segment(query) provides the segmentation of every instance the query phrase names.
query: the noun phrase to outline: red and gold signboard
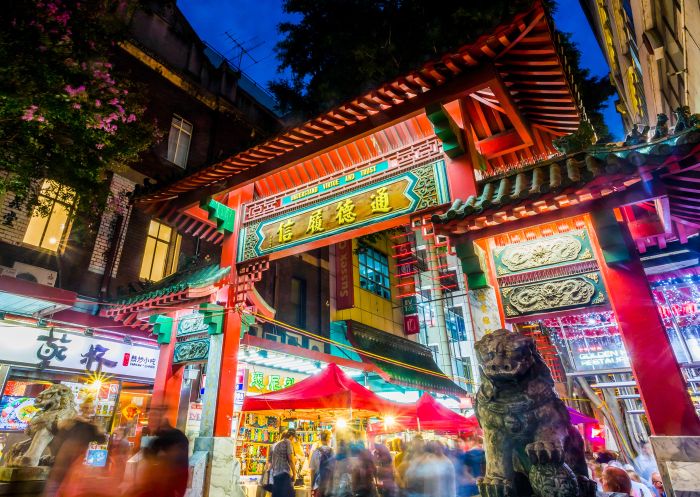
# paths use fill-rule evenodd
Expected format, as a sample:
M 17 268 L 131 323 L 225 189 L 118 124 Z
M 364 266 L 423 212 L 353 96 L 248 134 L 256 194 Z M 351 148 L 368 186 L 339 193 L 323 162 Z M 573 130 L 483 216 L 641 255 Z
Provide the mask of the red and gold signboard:
M 296 209 L 292 208 L 275 217 L 246 224 L 240 233 L 238 261 L 241 262 L 338 234 L 348 232 L 377 223 L 446 203 L 449 199 L 443 161 L 420 166 L 358 189 L 344 193 L 340 189 L 338 194 L 317 203 Z

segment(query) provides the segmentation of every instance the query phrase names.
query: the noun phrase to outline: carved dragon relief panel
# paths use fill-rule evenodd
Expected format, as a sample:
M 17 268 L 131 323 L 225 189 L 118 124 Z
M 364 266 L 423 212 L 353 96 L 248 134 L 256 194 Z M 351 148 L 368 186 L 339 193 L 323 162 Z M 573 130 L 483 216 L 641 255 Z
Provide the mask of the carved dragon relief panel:
M 533 270 L 540 268 L 573 263 L 592 259 L 593 255 L 589 237 L 586 230 L 578 230 L 567 234 L 551 236 L 531 241 L 512 244 L 496 248 L 493 252 L 496 269 L 498 276 L 519 272 Z
M 601 304 L 607 301 L 606 295 L 599 272 L 594 272 L 582 275 L 544 281 L 525 285 L 500 288 L 506 316 L 513 317 L 537 313 L 549 312 L 569 308 Z

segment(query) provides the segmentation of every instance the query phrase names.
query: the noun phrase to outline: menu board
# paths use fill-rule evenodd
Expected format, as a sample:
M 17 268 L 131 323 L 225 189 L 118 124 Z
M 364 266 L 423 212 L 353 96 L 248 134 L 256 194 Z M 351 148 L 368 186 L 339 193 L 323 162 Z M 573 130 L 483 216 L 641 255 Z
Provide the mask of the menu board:
M 27 397 L 4 395 L 0 399 L 0 431 L 24 431 L 32 418 L 38 410 L 34 406 L 35 398 L 31 397 Z

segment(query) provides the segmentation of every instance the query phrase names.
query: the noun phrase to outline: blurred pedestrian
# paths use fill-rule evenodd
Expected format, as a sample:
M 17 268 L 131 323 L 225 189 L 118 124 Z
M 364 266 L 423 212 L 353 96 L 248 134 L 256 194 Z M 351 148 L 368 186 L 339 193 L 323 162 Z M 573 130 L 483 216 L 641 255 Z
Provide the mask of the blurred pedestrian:
M 456 497 L 456 487 L 455 470 L 453 464 L 445 454 L 444 447 L 438 442 L 432 441 L 425 444 L 425 448 L 420 456 L 413 458 L 405 474 L 405 492 L 408 497 Z
M 131 454 L 131 446 L 126 436 L 126 429 L 123 427 L 118 427 L 113 433 L 109 443 L 109 458 L 108 463 L 110 475 L 118 480 L 122 480 L 126 468 L 126 464 Z
M 273 481 L 272 497 L 294 497 L 295 493 L 293 484 L 296 477 L 296 465 L 294 453 L 294 443 L 296 439 L 296 431 L 293 429 L 289 429 L 284 432 L 280 441 L 273 445 L 270 458 L 270 465 Z
M 603 491 L 609 493 L 613 494 L 613 497 L 624 496 L 630 496 L 631 494 L 632 486 L 630 477 L 624 469 L 613 466 L 609 466 L 604 469 L 601 480 Z
M 461 497 L 471 497 L 479 494 L 477 486 L 477 478 L 484 476 L 485 466 L 485 453 L 479 436 L 475 434 L 467 436 L 460 437 L 461 445 L 464 451 L 460 457 L 459 463 L 456 467 L 458 487 L 457 493 Z
M 355 441 L 350 445 L 351 465 L 351 481 L 353 497 L 377 497 L 376 474 L 376 469 L 371 454 L 360 441 Z
M 642 446 L 639 454 L 633 461 L 639 475 L 644 482 L 650 482 L 652 473 L 657 472 L 658 468 L 651 444 L 647 440 Z
M 167 416 L 165 408 L 156 408 L 151 411 L 151 421 L 155 428 L 151 439 L 148 445 L 142 448 L 142 457 L 136 478 L 125 493 L 123 497 L 182 497 L 186 493 L 189 470 L 189 441 L 183 432 L 172 426 Z
M 664 489 L 664 486 L 662 478 L 659 472 L 653 472 L 651 476 L 651 482 L 658 497 L 666 497 L 666 493 Z
M 630 478 L 632 487 L 631 494 L 632 497 L 654 497 L 652 490 L 646 485 L 642 482 L 640 477 L 634 470 L 633 466 L 629 464 L 625 464 L 623 468 L 628 474 Z
M 44 497 L 73 497 L 90 494 L 92 491 L 85 480 L 87 469 L 84 464 L 89 445 L 93 442 L 103 442 L 105 438 L 103 431 L 90 420 L 87 408 L 81 410 L 81 415 L 69 420 L 59 423 L 59 430 L 52 443 L 52 449 L 56 455 L 44 488 Z M 109 495 L 109 489 L 104 489 L 104 493 L 98 493 L 94 495 Z
M 381 497 L 398 497 L 398 489 L 395 476 L 395 471 L 391 454 L 388 448 L 384 444 L 379 444 L 375 447 L 374 458 L 377 475 L 377 486 L 378 492 Z
M 353 497 L 352 486 L 352 473 L 350 451 L 348 441 L 339 438 L 336 452 L 333 463 L 333 475 L 331 481 L 331 495 L 334 497 Z
M 312 497 L 328 497 L 331 492 L 332 475 L 333 471 L 334 453 L 330 446 L 331 434 L 329 431 L 322 431 L 320 435 L 320 446 L 315 449 L 312 453 L 309 466 L 311 473 Z

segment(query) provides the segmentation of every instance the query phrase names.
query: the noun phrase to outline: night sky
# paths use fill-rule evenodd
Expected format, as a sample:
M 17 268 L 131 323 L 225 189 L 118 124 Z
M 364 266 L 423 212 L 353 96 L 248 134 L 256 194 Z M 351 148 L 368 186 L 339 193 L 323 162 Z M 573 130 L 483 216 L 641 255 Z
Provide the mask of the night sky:
M 281 0 L 178 0 L 178 5 L 203 40 L 207 42 L 228 58 L 236 62 L 241 55 L 235 44 L 226 34 L 227 32 L 250 51 L 251 58 L 244 55 L 241 59 L 241 68 L 245 73 L 265 88 L 267 82 L 278 77 L 274 46 L 278 38 L 277 23 L 291 19 L 282 12 Z M 577 0 L 558 0 L 559 8 L 554 20 L 560 30 L 573 33 L 574 40 L 582 51 L 582 65 L 589 68 L 592 74 L 602 76 L 607 75 L 608 69 L 602 53 Z M 624 137 L 621 120 L 614 108 L 612 97 L 605 115 L 607 124 L 616 139 L 621 141 Z

